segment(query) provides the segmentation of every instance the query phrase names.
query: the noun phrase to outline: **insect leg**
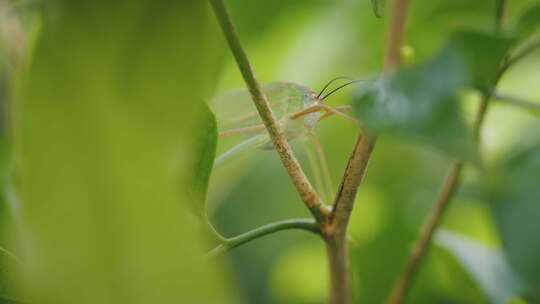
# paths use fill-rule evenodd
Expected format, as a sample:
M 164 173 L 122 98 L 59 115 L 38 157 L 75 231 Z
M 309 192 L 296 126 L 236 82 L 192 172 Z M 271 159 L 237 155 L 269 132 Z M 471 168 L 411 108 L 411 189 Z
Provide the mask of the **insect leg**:
M 306 153 L 310 169 L 312 174 L 315 181 L 317 192 L 319 192 L 324 201 L 328 201 L 332 198 L 327 195 L 322 177 L 321 169 L 317 158 L 316 153 L 311 141 L 309 142 L 304 142 L 303 146 Z
M 352 106 L 348 105 L 341 105 L 343 106 L 339 106 L 332 108 L 336 111 L 342 112 L 343 113 L 352 112 Z M 331 116 L 334 115 L 334 114 L 330 112 L 326 112 L 325 114 L 320 117 L 320 120 Z
M 342 107 L 333 108 L 327 105 L 321 103 L 321 107 L 327 112 L 318 120 L 321 120 L 327 117 L 334 115 L 339 116 L 353 122 L 357 124 L 358 120 L 342 112 L 345 111 L 351 111 L 351 109 L 350 108 L 346 106 Z
M 293 113 L 289 116 L 292 120 L 296 119 L 305 115 L 321 111 L 326 109 L 321 104 L 317 104 L 312 106 L 311 106 L 300 111 Z
M 319 162 L 323 177 L 323 182 L 326 194 L 330 200 L 333 196 L 333 184 L 331 178 L 330 172 L 326 157 L 322 146 L 318 136 L 313 130 L 311 136 Z
M 258 133 L 265 130 L 265 128 L 263 124 L 259 124 L 257 125 L 241 128 L 233 129 L 222 131 L 219 134 L 219 138 L 226 137 L 237 135 L 242 135 L 252 133 Z
M 267 142 L 268 142 L 269 138 L 268 134 L 262 134 L 251 137 L 242 142 L 215 158 L 213 169 L 221 165 L 227 160 L 238 153 L 253 147 L 257 147 Z

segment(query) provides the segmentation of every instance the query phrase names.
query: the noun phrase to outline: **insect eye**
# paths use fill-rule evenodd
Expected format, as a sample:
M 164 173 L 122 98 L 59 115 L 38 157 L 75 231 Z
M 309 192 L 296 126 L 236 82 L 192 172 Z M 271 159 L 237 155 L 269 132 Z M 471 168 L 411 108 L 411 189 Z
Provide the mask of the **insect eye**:
M 304 99 L 314 99 L 316 98 L 316 94 L 312 92 L 305 92 L 303 95 Z

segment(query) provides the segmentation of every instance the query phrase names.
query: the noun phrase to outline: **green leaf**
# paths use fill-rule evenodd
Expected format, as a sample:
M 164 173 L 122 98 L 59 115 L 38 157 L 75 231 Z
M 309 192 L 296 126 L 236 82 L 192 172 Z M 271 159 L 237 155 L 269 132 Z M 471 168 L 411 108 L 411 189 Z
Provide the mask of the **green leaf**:
M 217 136 L 217 126 L 215 117 L 206 104 L 202 104 L 199 111 L 202 117 L 199 121 L 199 125 L 194 130 L 194 140 L 193 145 L 195 153 L 195 160 L 192 162 L 193 166 L 188 172 L 193 173 L 193 177 L 187 180 L 192 183 L 187 183 L 187 194 L 190 199 L 190 209 L 200 216 L 204 211 L 204 207 L 207 189 L 213 165 L 216 152 Z
M 384 15 L 386 7 L 386 0 L 371 0 L 373 11 L 376 17 L 378 18 L 382 18 Z
M 430 61 L 406 69 L 385 77 L 356 96 L 353 101 L 353 106 L 359 119 L 368 127 L 377 132 L 388 133 L 407 141 L 412 140 L 426 143 L 443 151 L 453 157 L 474 161 L 478 161 L 478 157 L 471 139 L 469 130 L 461 114 L 459 103 L 459 92 L 468 86 L 478 87 L 482 89 L 488 88 L 495 78 L 500 64 L 511 43 L 510 39 L 472 31 L 460 31 L 453 34 L 446 46 Z
M 21 259 L 13 254 L 10 250 L 0 247 L 0 303 L 4 303 L 3 300 L 12 299 L 19 299 L 15 282 L 12 278 L 18 271 L 21 264 Z M 5 303 L 11 303 L 10 301 Z
M 353 106 L 356 114 L 360 121 L 376 132 L 387 133 L 408 141 L 416 141 L 423 142 L 442 150 L 454 157 L 473 159 L 474 152 L 472 142 L 469 137 L 467 127 L 460 115 L 458 92 L 466 83 L 467 77 L 465 66 L 456 52 L 447 47 L 431 61 L 406 69 L 382 79 L 353 99 Z
M 503 159 L 493 168 L 486 173 L 483 177 L 485 198 L 491 203 L 496 222 L 501 236 L 503 247 L 511 264 L 537 293 L 536 296 L 540 296 L 538 292 L 540 285 L 540 242 L 536 232 L 540 230 L 540 206 L 539 202 L 540 194 L 540 188 L 538 182 L 540 178 L 540 138 L 539 134 L 540 124 L 530 128 L 530 133 L 520 136 L 521 143 L 515 146 L 512 153 Z
M 449 47 L 455 49 L 466 65 L 469 76 L 469 85 L 484 90 L 488 90 L 492 85 L 497 75 L 502 62 L 513 42 L 511 38 L 493 34 L 473 31 L 457 31 L 450 36 Z
M 520 295 L 524 288 L 523 283 L 508 263 L 503 255 L 499 250 L 488 248 L 471 239 L 447 230 L 441 230 L 437 232 L 435 240 L 436 244 L 445 249 L 453 255 L 455 259 L 459 261 L 462 266 L 481 289 L 490 303 L 506 303 L 506 301 Z
M 517 22 L 515 28 L 515 34 L 523 38 L 526 38 L 540 29 L 540 3 L 536 3 L 531 6 L 517 18 L 516 17 Z
M 31 303 L 235 303 L 225 289 L 223 274 L 214 262 L 205 258 L 206 244 L 199 230 L 201 224 L 186 211 L 192 199 L 181 189 L 188 185 L 205 188 L 215 137 L 214 126 L 210 115 L 199 100 L 204 98 L 206 75 L 202 72 L 209 51 L 203 48 L 202 40 L 208 32 L 210 15 L 203 1 L 134 0 L 130 1 L 81 1 L 60 0 L 48 2 L 43 16 L 40 36 L 21 92 L 15 143 L 18 183 L 16 191 L 22 218 L 15 225 L 18 254 L 24 262 L 24 274 L 16 276 L 23 291 L 23 299 Z

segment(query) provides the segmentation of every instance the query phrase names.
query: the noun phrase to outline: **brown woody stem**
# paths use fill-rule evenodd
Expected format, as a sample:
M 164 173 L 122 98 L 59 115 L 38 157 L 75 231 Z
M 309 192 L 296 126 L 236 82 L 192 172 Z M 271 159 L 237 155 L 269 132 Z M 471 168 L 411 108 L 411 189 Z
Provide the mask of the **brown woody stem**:
M 356 196 L 357 190 L 367 169 L 367 165 L 376 142 L 376 137 L 369 133 L 369 130 L 364 130 L 357 140 L 350 156 L 335 199 L 332 212 L 328 220 L 322 227 L 322 232 L 325 237 L 327 250 L 331 284 L 330 297 L 330 303 L 335 304 L 352 303 L 351 275 L 346 237 L 346 231 Z M 399 67 L 400 59 L 400 50 L 404 40 L 405 24 L 409 0 L 393 0 L 391 7 L 391 16 L 384 63 L 384 72 L 389 72 Z
M 350 269 L 346 232 L 358 188 L 364 176 L 371 153 L 374 147 L 375 142 L 375 138 L 364 132 L 364 135 L 358 137 L 353 150 L 349 159 L 337 193 L 332 214 L 328 222 L 323 225 L 322 232 L 325 237 L 330 273 L 330 303 L 334 304 L 351 303 L 352 299 L 351 274 Z
M 239 69 L 247 86 L 258 112 L 280 157 L 283 164 L 288 173 L 302 200 L 316 219 L 320 222 L 324 220 L 328 212 L 326 207 L 320 199 L 302 169 L 274 116 L 267 99 L 262 91 L 251 66 L 227 11 L 222 0 L 210 0 L 210 3 L 236 61 Z

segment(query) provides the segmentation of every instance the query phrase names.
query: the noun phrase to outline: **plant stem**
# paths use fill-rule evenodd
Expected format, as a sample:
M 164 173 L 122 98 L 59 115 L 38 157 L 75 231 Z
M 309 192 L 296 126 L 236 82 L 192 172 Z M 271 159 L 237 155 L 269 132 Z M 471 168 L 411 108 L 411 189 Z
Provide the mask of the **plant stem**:
M 401 62 L 401 47 L 402 47 L 405 35 L 405 27 L 407 15 L 407 11 L 409 6 L 409 0 L 393 0 L 392 2 L 390 20 L 390 29 L 387 38 L 387 43 L 383 68 L 384 73 L 390 72 L 398 67 Z
M 376 140 L 365 132 L 364 135 L 358 137 L 348 162 L 338 190 L 330 220 L 323 227 L 323 233 L 325 237 L 330 275 L 330 303 L 334 304 L 351 303 L 352 299 L 352 288 L 346 232 L 357 191 L 365 173 L 369 159 Z
M 369 130 L 364 129 L 361 135 L 359 135 L 350 156 L 335 199 L 332 212 L 327 222 L 323 223 L 321 229 L 326 241 L 327 254 L 330 273 L 330 304 L 347 304 L 352 302 L 351 274 L 346 235 L 347 227 L 354 206 L 357 190 L 365 174 L 369 160 L 376 142 L 376 137 L 369 133 Z M 399 66 L 401 58 L 400 51 L 404 38 L 404 32 L 409 0 L 392 0 L 391 15 L 383 69 L 385 73 L 393 71 Z
M 505 23 L 506 4 L 506 0 L 496 0 L 496 7 L 495 14 L 496 18 L 495 19 L 495 33 L 499 33 L 503 30 Z
M 435 202 L 419 232 L 412 248 L 411 252 L 407 258 L 404 269 L 398 277 L 387 300 L 387 304 L 398 304 L 403 301 L 412 283 L 423 258 L 428 250 L 435 231 L 439 225 L 450 202 L 458 186 L 463 165 L 462 161 L 456 159 L 451 165 Z M 492 94 L 503 74 L 505 70 L 504 63 L 494 81 L 492 86 L 492 90 L 482 91 L 482 98 L 473 125 L 472 136 L 476 145 L 479 145 L 481 127 L 487 111 Z M 496 32 L 502 31 L 505 4 L 505 0 L 498 0 L 496 12 Z
M 433 207 L 430 211 L 425 223 L 420 230 L 417 238 L 414 244 L 403 271 L 398 278 L 386 303 L 393 304 L 401 303 L 405 296 L 411 284 L 417 269 L 422 259 L 425 254 L 434 233 L 447 206 L 457 187 L 458 181 L 462 167 L 462 162 L 453 162 L 448 172 L 441 190 Z
M 216 256 L 234 248 L 258 238 L 280 231 L 294 229 L 304 230 L 319 234 L 320 232 L 318 223 L 312 219 L 289 219 L 265 225 L 231 238 L 221 238 L 222 243 L 216 247 L 207 254 L 209 256 Z
M 358 137 L 348 162 L 337 193 L 332 214 L 330 218 L 330 226 L 326 228 L 327 235 L 331 235 L 340 238 L 346 238 L 346 231 L 356 196 L 357 190 L 363 178 L 372 152 L 375 144 L 375 137 L 364 131 L 362 135 Z
M 529 101 L 521 98 L 507 95 L 498 93 L 494 93 L 493 95 L 494 101 L 496 101 L 506 103 L 511 105 L 520 107 L 520 108 L 533 111 L 540 112 L 540 103 L 536 102 Z
M 318 221 L 322 222 L 328 214 L 328 210 L 322 202 L 307 178 L 281 130 L 270 107 L 267 99 L 262 91 L 251 66 L 227 11 L 222 0 L 209 0 L 214 12 L 236 61 L 240 71 L 252 97 L 253 101 L 279 155 L 283 164 L 287 171 L 303 202 Z
M 332 304 L 348 304 L 352 303 L 352 290 L 350 266 L 350 260 L 348 250 L 347 242 L 346 238 L 336 237 L 330 237 L 326 239 L 326 247 L 328 263 L 330 271 L 330 298 L 329 302 Z
M 516 51 L 516 53 L 507 60 L 503 65 L 502 70 L 501 68 L 501 73 L 505 72 L 506 70 L 516 63 L 540 48 L 540 37 L 537 37 L 537 38 L 529 43 L 528 43 L 522 48 Z

